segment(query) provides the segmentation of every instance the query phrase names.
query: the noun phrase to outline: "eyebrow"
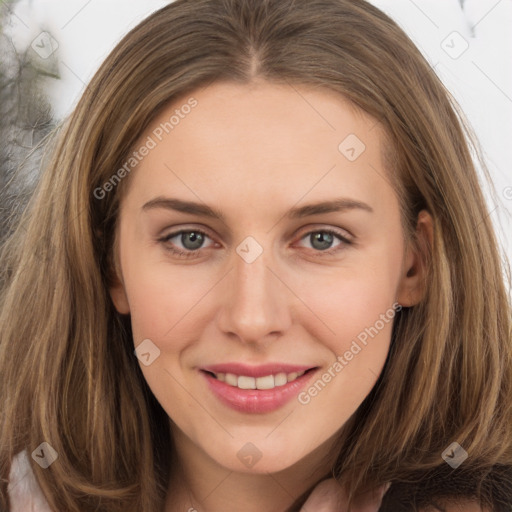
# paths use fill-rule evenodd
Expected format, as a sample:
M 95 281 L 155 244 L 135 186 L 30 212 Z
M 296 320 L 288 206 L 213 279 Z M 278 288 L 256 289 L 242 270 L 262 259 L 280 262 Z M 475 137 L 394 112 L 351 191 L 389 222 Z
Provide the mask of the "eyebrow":
M 330 200 L 314 203 L 299 207 L 295 207 L 290 210 L 284 215 L 290 219 L 298 219 L 309 216 L 330 213 L 347 211 L 357 209 L 373 213 L 373 208 L 364 202 L 347 198 L 338 198 Z M 225 217 L 222 212 L 203 203 L 159 196 L 145 203 L 142 208 L 144 211 L 161 208 L 220 220 L 225 222 Z

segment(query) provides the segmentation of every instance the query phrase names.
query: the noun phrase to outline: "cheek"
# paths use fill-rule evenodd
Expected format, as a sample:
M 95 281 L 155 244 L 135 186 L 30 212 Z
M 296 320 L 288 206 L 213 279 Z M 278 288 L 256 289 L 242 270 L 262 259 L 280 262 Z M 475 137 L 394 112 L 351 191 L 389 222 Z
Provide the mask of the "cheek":
M 358 339 L 364 343 L 366 337 L 372 339 L 389 340 L 394 313 L 393 306 L 395 300 L 398 281 L 400 261 L 396 258 L 379 257 L 367 260 L 356 268 L 338 268 L 329 275 L 312 275 L 304 272 L 300 282 L 299 295 L 310 311 L 315 314 L 308 313 L 303 317 L 307 323 L 307 329 L 337 356 L 349 349 L 353 340 Z M 375 348 L 375 352 L 385 360 L 386 350 Z M 371 329 L 372 337 L 367 334 Z M 377 335 L 373 327 L 378 329 Z
M 184 267 L 180 268 L 167 263 L 164 259 L 165 255 L 160 257 L 158 261 L 145 260 L 136 256 L 127 255 L 123 262 L 123 272 L 130 310 L 134 340 L 135 344 L 146 338 L 155 339 L 160 346 L 167 339 L 173 339 L 173 345 L 168 347 L 162 346 L 162 349 L 179 350 L 179 339 L 185 339 L 175 334 L 189 325 L 189 315 L 193 315 L 193 310 L 199 306 L 202 300 L 211 288 L 213 283 L 211 274 L 197 267 Z
M 321 431 L 326 423 L 332 425 L 332 433 L 344 423 L 359 406 L 374 386 L 382 370 L 388 355 L 393 324 L 397 311 L 393 306 L 395 302 L 396 273 L 382 265 L 358 274 L 352 272 L 350 278 L 337 278 L 335 284 L 316 281 L 316 293 L 310 293 L 305 300 L 312 311 L 318 312 L 318 318 L 308 314 L 309 319 L 305 327 L 330 353 L 330 363 L 319 371 L 314 382 L 299 395 L 299 401 L 309 412 L 318 411 L 317 417 L 307 420 L 315 422 L 316 427 Z

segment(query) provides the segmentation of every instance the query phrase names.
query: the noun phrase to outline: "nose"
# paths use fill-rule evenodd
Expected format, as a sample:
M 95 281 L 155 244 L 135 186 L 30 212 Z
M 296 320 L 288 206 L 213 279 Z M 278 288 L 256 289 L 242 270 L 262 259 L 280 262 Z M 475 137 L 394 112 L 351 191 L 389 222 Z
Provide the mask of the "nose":
M 266 344 L 284 334 L 289 328 L 291 324 L 290 306 L 289 302 L 291 293 L 280 278 L 279 273 L 272 269 L 265 250 L 257 259 L 249 263 L 237 254 L 234 255 L 234 264 L 225 281 L 224 295 L 218 317 L 218 326 L 223 333 L 246 344 Z

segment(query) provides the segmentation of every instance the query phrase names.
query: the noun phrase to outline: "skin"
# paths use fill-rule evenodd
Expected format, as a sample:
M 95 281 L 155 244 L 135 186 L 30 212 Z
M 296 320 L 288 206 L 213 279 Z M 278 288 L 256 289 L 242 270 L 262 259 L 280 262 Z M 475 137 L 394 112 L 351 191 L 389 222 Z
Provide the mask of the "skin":
M 403 238 L 398 201 L 382 161 L 383 132 L 374 120 L 331 91 L 255 82 L 247 86 L 220 82 L 191 94 L 199 104 L 137 165 L 122 201 L 118 226 L 119 282 L 110 291 L 118 312 L 131 315 L 135 347 L 148 338 L 160 349 L 160 356 L 142 370 L 149 386 L 169 416 L 179 462 L 171 478 L 165 512 L 195 509 L 202 511 L 282 511 L 329 473 L 334 437 L 372 389 L 384 365 L 389 348 L 392 323 L 388 323 L 306 406 L 293 399 L 275 412 L 260 414 L 239 413 L 222 404 L 209 390 L 198 368 L 207 364 L 238 361 L 254 365 L 275 361 L 319 367 L 317 376 L 325 373 L 365 327 L 371 326 L 396 302 L 409 307 L 421 300 L 422 257 Z M 342 197 L 367 204 L 372 210 L 353 208 L 290 220 L 285 214 L 292 208 Z M 205 204 L 223 212 L 224 221 L 161 207 L 143 208 L 146 203 L 165 196 Z M 350 134 L 355 134 L 367 147 L 356 160 L 350 162 L 337 147 Z M 248 235 L 255 239 L 264 252 L 249 264 L 235 250 Z M 141 142 L 185 103 L 189 95 L 164 108 L 143 136 Z M 201 248 L 178 235 L 164 241 L 163 238 L 182 229 L 202 229 L 207 235 Z M 236 455 L 250 441 L 263 456 L 253 467 L 246 467 Z M 334 236 L 326 254 L 315 241 L 314 234 L 329 229 L 337 231 L 349 244 Z M 417 227 L 419 238 L 433 237 L 431 216 L 422 211 Z M 191 258 L 181 258 L 170 252 L 170 247 L 196 253 Z

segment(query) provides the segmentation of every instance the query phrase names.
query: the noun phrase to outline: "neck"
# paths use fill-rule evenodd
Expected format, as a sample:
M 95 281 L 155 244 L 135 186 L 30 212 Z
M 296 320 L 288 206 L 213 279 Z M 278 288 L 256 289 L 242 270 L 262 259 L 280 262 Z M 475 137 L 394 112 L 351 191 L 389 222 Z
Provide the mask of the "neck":
M 321 480 L 330 476 L 330 468 L 333 462 L 332 449 L 332 440 L 323 444 L 307 456 L 284 470 L 274 473 L 248 473 L 232 471 L 220 465 L 191 442 L 177 427 L 173 432 L 178 463 L 172 470 L 164 512 L 213 512 L 235 510 L 243 510 L 247 512 L 279 512 L 295 510 L 301 498 Z

